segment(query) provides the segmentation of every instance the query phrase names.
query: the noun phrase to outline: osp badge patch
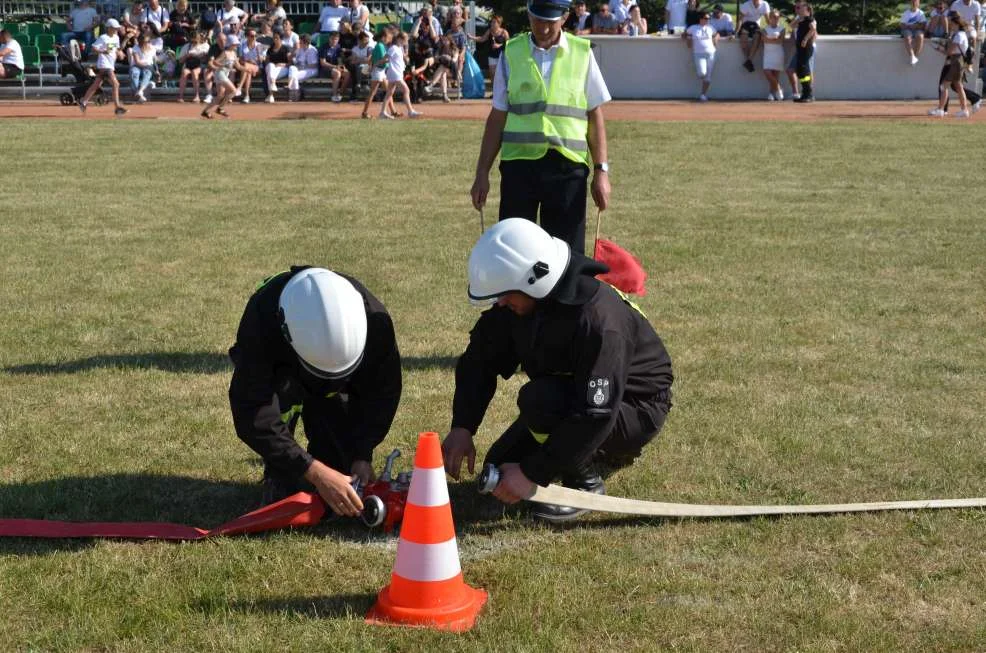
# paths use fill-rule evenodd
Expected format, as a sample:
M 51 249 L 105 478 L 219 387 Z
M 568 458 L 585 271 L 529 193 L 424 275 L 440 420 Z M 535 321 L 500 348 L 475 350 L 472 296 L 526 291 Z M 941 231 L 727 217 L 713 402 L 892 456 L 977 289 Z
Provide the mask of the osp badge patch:
M 609 403 L 610 399 L 610 379 L 603 377 L 589 377 L 587 392 L 588 403 L 593 406 L 598 407 L 602 407 Z

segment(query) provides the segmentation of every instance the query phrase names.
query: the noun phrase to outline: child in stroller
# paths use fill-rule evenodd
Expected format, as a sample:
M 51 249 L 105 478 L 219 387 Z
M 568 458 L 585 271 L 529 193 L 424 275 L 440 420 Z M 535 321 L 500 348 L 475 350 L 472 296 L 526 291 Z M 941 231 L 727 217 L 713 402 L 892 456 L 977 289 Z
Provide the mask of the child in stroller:
M 83 98 L 91 83 L 94 75 L 90 66 L 84 66 L 81 61 L 80 49 L 77 41 L 73 40 L 67 45 L 55 44 L 59 66 L 63 76 L 69 75 L 73 77 L 75 81 L 69 92 L 61 93 L 60 98 L 61 104 L 65 106 L 75 106 L 79 99 Z M 101 106 L 106 102 L 107 98 L 101 87 L 90 101 L 94 104 Z

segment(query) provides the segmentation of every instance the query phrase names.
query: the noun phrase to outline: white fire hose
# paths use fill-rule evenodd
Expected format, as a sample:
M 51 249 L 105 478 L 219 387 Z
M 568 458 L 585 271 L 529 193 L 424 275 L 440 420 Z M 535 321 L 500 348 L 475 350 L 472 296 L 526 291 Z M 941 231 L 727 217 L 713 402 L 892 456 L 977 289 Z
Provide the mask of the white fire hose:
M 536 487 L 535 492 L 526 500 L 600 512 L 659 517 L 696 517 L 713 518 L 776 515 L 821 514 L 907 510 L 918 510 L 986 507 L 986 498 L 942 499 L 833 504 L 795 505 L 714 505 L 673 503 L 638 500 L 595 494 L 554 485 Z M 499 481 L 499 471 L 494 465 L 487 465 L 478 479 L 480 493 L 487 494 L 492 492 Z

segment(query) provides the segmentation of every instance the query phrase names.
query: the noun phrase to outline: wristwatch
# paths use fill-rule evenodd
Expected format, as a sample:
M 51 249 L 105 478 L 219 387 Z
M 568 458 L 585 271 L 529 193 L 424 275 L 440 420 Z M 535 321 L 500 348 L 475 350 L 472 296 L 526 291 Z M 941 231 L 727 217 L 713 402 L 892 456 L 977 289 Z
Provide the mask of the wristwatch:
M 609 170 L 609 166 L 608 162 L 599 162 L 594 164 L 594 171 L 600 171 L 604 172 L 608 174 Z

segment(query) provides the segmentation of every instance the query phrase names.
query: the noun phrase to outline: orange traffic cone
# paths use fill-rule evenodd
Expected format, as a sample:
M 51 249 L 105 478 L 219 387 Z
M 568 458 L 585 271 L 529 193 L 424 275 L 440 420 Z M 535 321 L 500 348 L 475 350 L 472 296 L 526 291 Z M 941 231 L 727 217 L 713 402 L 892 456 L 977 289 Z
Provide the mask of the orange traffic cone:
M 392 576 L 391 583 L 380 592 L 376 603 L 366 616 L 369 623 L 393 623 L 462 632 L 470 629 L 487 598 L 487 592 L 465 585 L 461 571 L 438 433 L 420 433 Z

